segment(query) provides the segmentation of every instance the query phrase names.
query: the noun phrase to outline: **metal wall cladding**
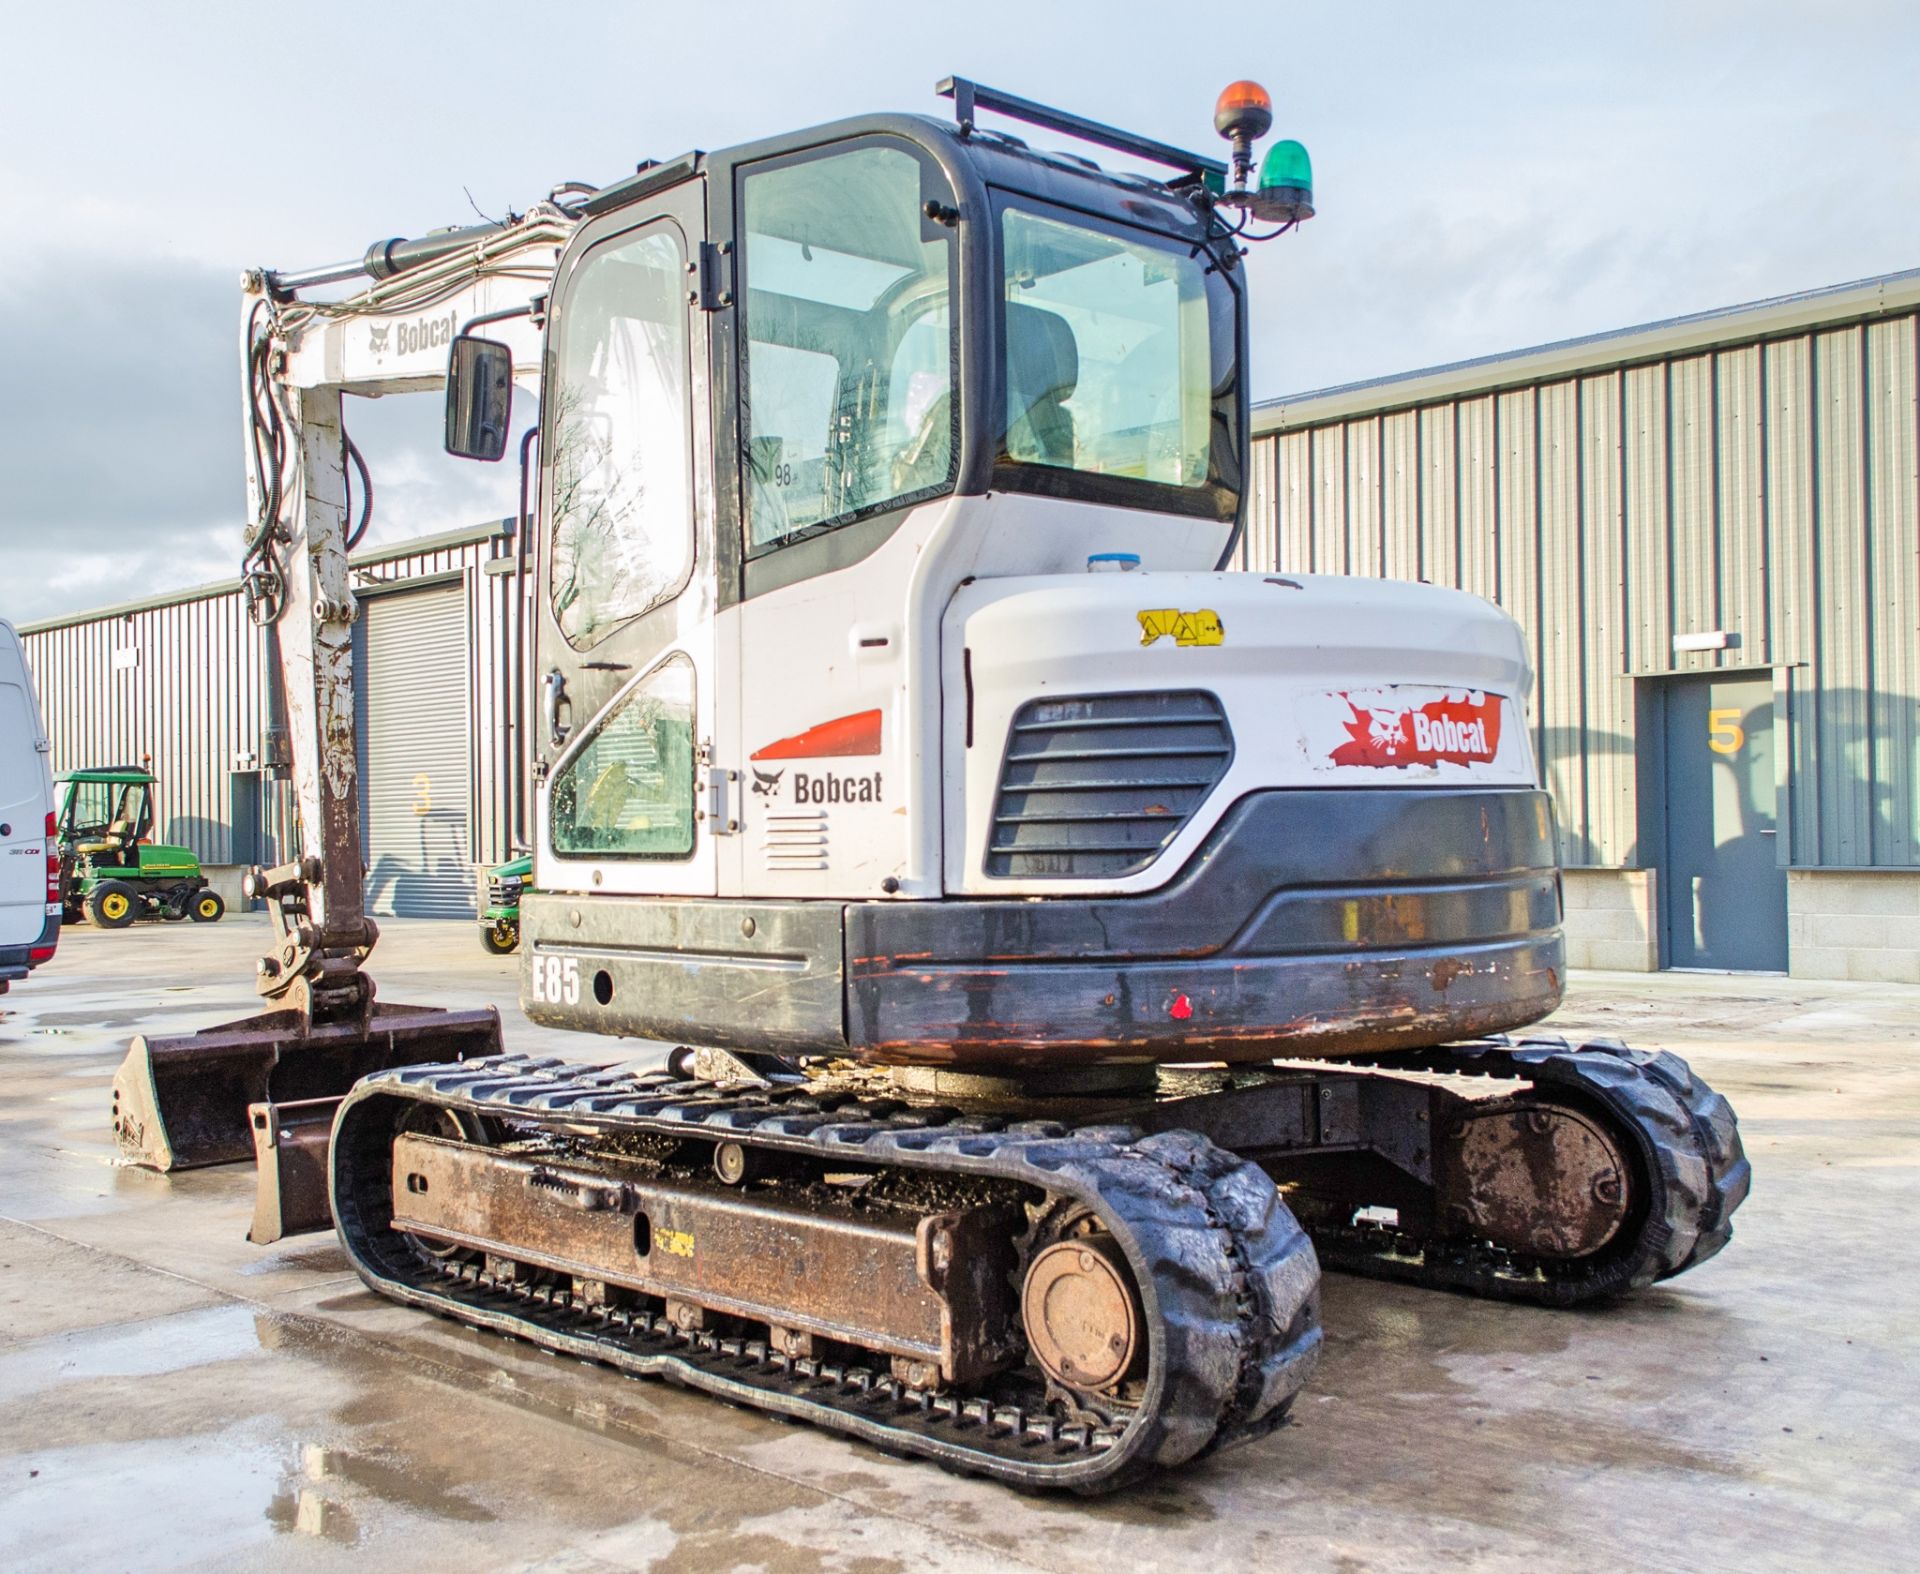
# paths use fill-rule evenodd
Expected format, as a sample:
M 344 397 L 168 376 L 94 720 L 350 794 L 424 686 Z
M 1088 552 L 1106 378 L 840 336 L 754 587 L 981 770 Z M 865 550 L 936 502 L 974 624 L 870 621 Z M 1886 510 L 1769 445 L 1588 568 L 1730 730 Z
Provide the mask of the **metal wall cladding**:
M 1463 588 L 1497 601 L 1527 630 L 1538 675 L 1530 711 L 1544 780 L 1557 799 L 1567 864 L 1628 868 L 1655 863 L 1654 850 L 1640 848 L 1635 678 L 1717 670 L 1772 671 L 1784 726 L 1782 831 L 1795 867 L 1920 867 L 1920 335 L 1911 312 L 1627 363 L 1517 387 L 1499 387 L 1499 363 L 1489 363 L 1486 389 L 1405 408 L 1383 406 L 1315 423 L 1309 398 L 1287 409 L 1287 428 L 1258 438 L 1243 566 L 1256 570 L 1383 574 Z M 1720 630 L 1740 635 L 1738 650 L 1674 653 L 1674 636 Z
M 237 585 L 220 585 L 84 616 L 25 626 L 20 633 L 46 712 L 55 773 L 91 765 L 147 763 L 159 779 L 155 838 L 189 847 L 207 864 L 285 861 L 297 847 L 291 784 L 263 776 L 266 705 L 263 633 L 251 623 Z M 499 862 L 507 851 L 511 576 L 486 574 L 484 563 L 512 552 L 510 525 L 499 523 L 355 555 L 356 587 L 450 576 L 464 588 L 471 634 L 472 752 L 469 820 L 474 861 Z M 259 846 L 243 846 L 244 831 L 249 815 L 257 816 Z

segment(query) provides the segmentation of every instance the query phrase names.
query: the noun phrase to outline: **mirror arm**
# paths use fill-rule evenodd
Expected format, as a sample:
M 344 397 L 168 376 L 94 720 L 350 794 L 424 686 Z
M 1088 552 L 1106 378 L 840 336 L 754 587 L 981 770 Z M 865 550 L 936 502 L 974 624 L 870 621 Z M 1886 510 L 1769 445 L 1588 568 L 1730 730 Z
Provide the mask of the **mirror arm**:
M 465 337 L 478 327 L 501 321 L 533 316 L 538 308 L 545 304 L 542 297 L 534 301 L 492 312 L 478 315 L 466 321 L 459 330 L 457 337 Z

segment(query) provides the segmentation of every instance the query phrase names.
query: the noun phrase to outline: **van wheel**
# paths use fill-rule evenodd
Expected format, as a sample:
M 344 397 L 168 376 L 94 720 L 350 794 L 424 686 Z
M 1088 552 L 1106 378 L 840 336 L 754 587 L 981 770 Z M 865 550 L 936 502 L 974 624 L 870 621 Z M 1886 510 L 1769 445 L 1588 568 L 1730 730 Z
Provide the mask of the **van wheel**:
M 96 926 L 109 929 L 122 929 L 132 924 L 139 913 L 140 897 L 131 885 L 116 881 L 104 881 L 95 887 L 88 900 L 88 915 Z
M 216 922 L 223 916 L 225 909 L 224 900 L 215 892 L 203 889 L 192 897 L 187 910 L 195 922 Z

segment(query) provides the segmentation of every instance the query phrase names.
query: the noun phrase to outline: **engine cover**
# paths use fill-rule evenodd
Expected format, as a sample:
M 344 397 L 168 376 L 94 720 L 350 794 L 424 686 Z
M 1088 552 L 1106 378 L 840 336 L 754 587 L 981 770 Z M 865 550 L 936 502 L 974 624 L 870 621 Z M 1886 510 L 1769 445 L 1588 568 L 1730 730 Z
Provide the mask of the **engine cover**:
M 1268 788 L 1532 786 L 1536 777 L 1523 706 L 1531 678 L 1523 636 L 1510 618 L 1480 597 L 1422 584 L 1341 577 L 1141 571 L 978 581 L 957 593 L 945 621 L 945 886 L 950 893 L 974 895 L 1136 892 L 1167 884 L 1244 793 Z M 1148 846 L 1151 858 L 1100 856 Z

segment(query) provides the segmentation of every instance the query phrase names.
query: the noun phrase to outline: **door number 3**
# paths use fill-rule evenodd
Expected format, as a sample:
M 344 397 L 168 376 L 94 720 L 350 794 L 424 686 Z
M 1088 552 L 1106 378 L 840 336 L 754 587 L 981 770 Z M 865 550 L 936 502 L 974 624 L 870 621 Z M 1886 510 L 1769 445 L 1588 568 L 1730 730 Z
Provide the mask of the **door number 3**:
M 532 960 L 531 977 L 532 996 L 535 1001 L 553 1004 L 577 1005 L 580 1000 L 580 981 L 578 959 L 535 955 Z
M 1708 741 L 1710 750 L 1723 755 L 1737 754 L 1745 743 L 1745 734 L 1740 722 L 1740 707 L 1712 708 L 1708 713 L 1709 732 Z

